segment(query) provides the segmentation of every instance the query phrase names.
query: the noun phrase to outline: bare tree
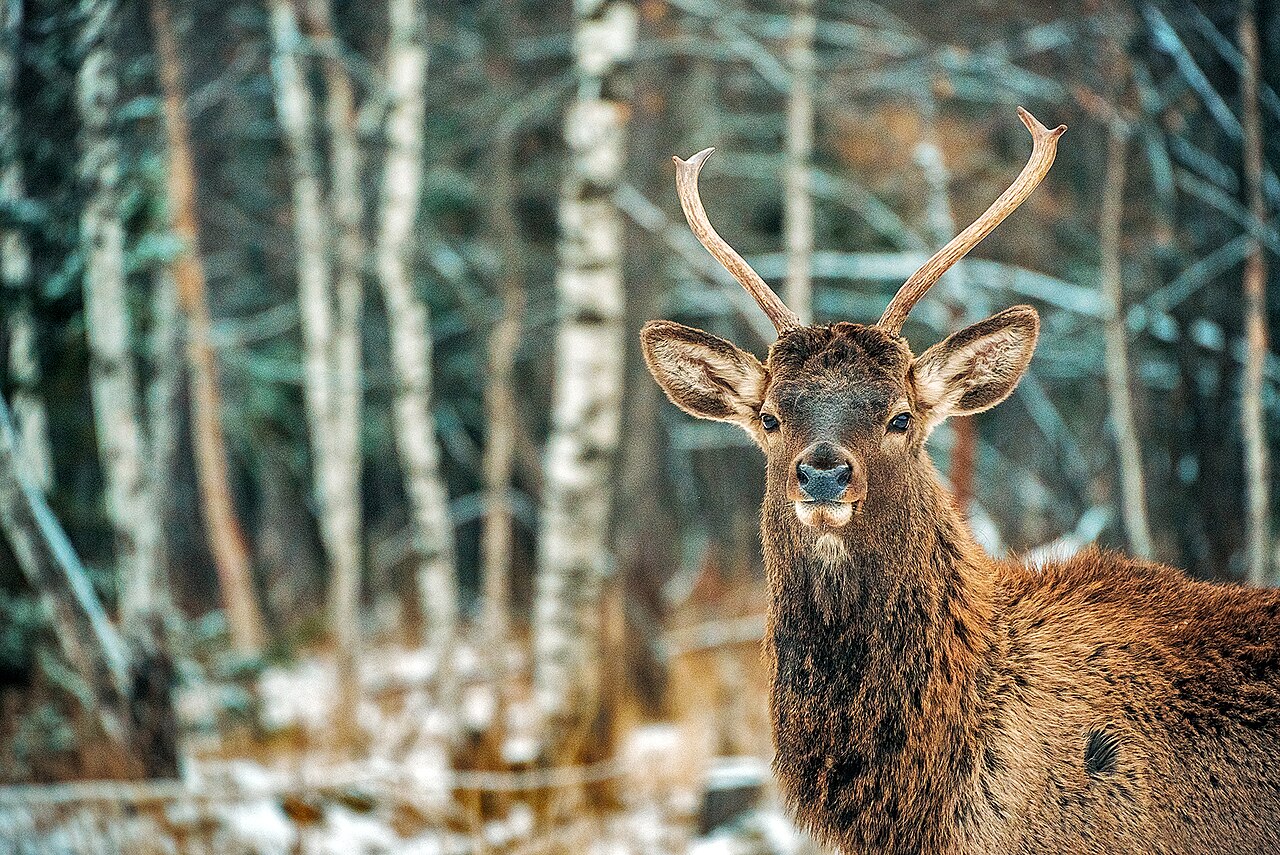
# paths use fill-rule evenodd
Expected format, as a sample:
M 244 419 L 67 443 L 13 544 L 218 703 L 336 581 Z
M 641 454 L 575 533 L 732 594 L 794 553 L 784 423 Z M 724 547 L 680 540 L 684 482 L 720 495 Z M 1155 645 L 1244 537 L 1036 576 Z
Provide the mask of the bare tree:
M 0 283 L 6 306 L 9 380 L 13 391 L 13 408 L 25 460 L 25 468 L 36 485 L 46 492 L 53 484 L 53 459 L 48 437 L 46 409 L 40 393 L 41 373 L 38 356 L 37 332 L 32 313 L 33 291 L 30 245 L 21 227 L 7 226 L 0 228 Z M 19 122 L 16 97 L 20 35 L 22 20 L 22 2 L 3 0 L 0 4 L 0 198 L 15 202 L 25 199 L 25 182 L 18 138 Z
M 80 238 L 84 260 L 83 283 L 86 331 L 90 353 L 91 388 L 98 445 L 107 487 L 107 508 L 114 530 L 120 583 L 120 610 L 130 632 L 142 626 L 161 604 L 158 562 L 161 528 L 146 467 L 147 454 L 139 413 L 136 373 L 131 350 L 131 334 L 126 289 L 123 224 L 120 219 L 120 147 L 112 132 L 112 115 L 117 95 L 116 59 L 113 44 L 118 8 L 114 0 L 97 0 L 85 6 L 79 45 L 83 53 L 75 89 L 81 125 L 81 178 L 87 194 L 80 222 Z
M 0 526 L 28 583 L 38 595 L 52 619 L 57 643 L 69 666 L 77 673 L 90 696 L 90 707 L 107 737 L 125 746 L 129 738 L 123 703 L 129 692 L 130 653 L 126 644 L 110 621 L 89 578 L 62 529 L 48 507 L 41 490 L 25 470 L 25 457 L 6 402 L 0 397 Z
M 1124 319 L 1120 242 L 1123 220 L 1129 130 L 1118 117 L 1109 122 L 1106 166 L 1099 222 L 1099 277 L 1101 289 L 1107 304 L 1107 315 L 1104 325 L 1106 355 L 1105 364 L 1112 422 L 1120 468 L 1121 496 L 1121 512 L 1131 549 L 1141 557 L 1150 558 L 1153 553 L 1139 438 L 1133 407 L 1126 325 Z
M 635 6 L 625 1 L 575 5 L 574 38 L 578 91 L 564 119 L 564 138 L 570 154 L 559 203 L 559 262 L 555 289 L 559 303 L 551 434 L 547 444 L 534 619 L 535 689 L 540 710 L 548 719 L 570 725 L 591 719 L 596 708 L 602 583 L 612 565 L 609 534 L 612 499 L 611 464 L 619 440 L 620 406 L 625 362 L 622 221 L 611 195 L 623 176 L 628 106 L 617 100 L 635 46 L 637 22 Z
M 360 490 L 361 457 L 360 432 L 362 409 L 361 327 L 364 295 L 363 278 L 365 243 L 363 232 L 364 203 L 361 188 L 363 154 L 357 137 L 354 87 L 339 52 L 330 0 L 307 0 L 307 20 L 313 42 L 323 47 L 321 64 L 326 94 L 324 111 L 329 147 L 330 205 L 336 240 L 334 283 L 334 320 L 330 369 L 332 381 L 332 412 L 329 423 L 333 458 L 327 466 L 343 484 L 346 545 L 344 549 L 359 553 L 362 536 Z M 331 577 L 329 599 L 336 640 L 343 655 L 356 655 L 359 639 L 355 632 L 359 613 L 360 574 L 358 562 Z
M 1262 585 L 1274 582 L 1271 554 L 1270 485 L 1270 458 L 1262 396 L 1265 362 L 1269 347 L 1266 320 L 1267 262 L 1261 242 L 1255 236 L 1245 266 L 1243 282 L 1247 352 L 1243 381 L 1241 415 L 1245 446 L 1245 468 L 1247 521 L 1246 576 L 1252 584 Z M 1263 157 L 1258 105 L 1259 53 L 1255 2 L 1247 0 L 1239 6 L 1238 39 L 1244 59 L 1241 78 L 1242 124 L 1244 143 L 1244 184 L 1253 221 L 1251 228 L 1262 229 L 1267 221 L 1266 204 L 1262 195 Z
M 791 72 L 787 111 L 787 147 L 784 208 L 784 224 L 788 269 L 784 292 L 786 302 L 805 323 L 811 323 L 813 316 L 811 264 L 814 242 L 814 215 L 810 176 L 814 133 L 814 113 L 813 98 L 815 17 L 813 0 L 792 0 L 790 32 L 786 49 L 787 62 Z
M 339 719 L 335 727 L 335 742 L 349 744 L 357 735 L 355 712 L 358 688 L 354 672 L 360 643 L 358 598 L 361 573 L 361 527 L 358 483 L 354 483 L 349 427 L 342 427 L 342 412 L 350 412 L 350 377 L 343 377 L 341 371 L 353 369 L 350 350 L 339 355 L 339 346 L 350 348 L 349 329 L 335 330 L 335 316 L 348 323 L 350 306 L 334 307 L 334 271 L 330 251 L 333 228 L 323 194 L 323 170 L 314 127 L 315 105 L 299 55 L 301 36 L 291 0 L 271 0 L 271 25 L 276 107 L 290 166 L 294 228 L 297 245 L 298 295 L 304 354 L 304 392 L 311 443 L 313 475 L 320 532 L 330 569 L 330 631 L 337 653 L 342 697 L 338 703 Z
M 165 114 L 169 163 L 168 188 L 173 231 L 185 246 L 172 265 L 173 288 L 186 322 L 187 359 L 191 381 L 191 420 L 198 481 L 210 547 L 221 586 L 231 641 L 234 647 L 245 652 L 260 650 L 265 641 L 265 630 L 253 585 L 251 557 L 231 492 L 221 410 L 222 405 L 217 358 L 211 339 L 211 319 L 201 253 L 196 203 L 196 181 L 180 59 L 168 0 L 152 0 L 151 10 Z M 176 319 L 165 317 L 166 306 L 158 296 L 157 329 L 163 335 L 176 325 Z M 164 438 L 153 428 L 153 445 L 159 446 Z M 159 294 L 164 294 L 168 282 L 160 282 Z
M 485 396 L 487 437 L 483 473 L 486 496 L 486 509 L 481 546 L 481 567 L 483 594 L 482 621 L 485 634 L 497 643 L 506 637 L 510 596 L 509 578 L 513 535 L 511 497 L 517 426 L 519 417 L 513 377 L 516 356 L 521 342 L 525 299 L 519 229 L 515 214 L 514 134 L 504 132 L 493 145 L 493 182 L 488 216 L 501 261 L 500 286 L 503 314 L 491 332 L 488 344 L 488 368 Z
M 429 59 L 425 27 L 416 0 L 389 0 L 388 10 L 386 155 L 384 160 L 376 242 L 374 252 L 378 279 L 385 302 L 391 340 L 392 363 L 397 382 L 394 409 L 396 442 L 408 494 L 413 528 L 419 597 L 428 642 L 437 645 L 446 645 L 457 633 L 458 603 L 453 530 L 446 487 L 440 468 L 440 451 L 432 408 L 432 344 L 428 306 L 416 290 L 411 276 L 415 224 L 421 202 L 426 73 Z

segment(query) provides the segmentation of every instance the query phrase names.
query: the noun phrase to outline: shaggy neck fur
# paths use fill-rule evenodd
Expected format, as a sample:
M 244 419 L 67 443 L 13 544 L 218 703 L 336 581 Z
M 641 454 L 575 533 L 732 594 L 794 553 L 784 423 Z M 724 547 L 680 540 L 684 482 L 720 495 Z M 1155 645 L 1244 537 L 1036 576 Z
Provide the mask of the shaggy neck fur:
M 763 546 L 771 597 L 767 650 L 774 670 L 771 703 L 777 754 L 775 765 L 783 790 L 799 816 L 817 835 L 847 851 L 945 851 L 956 842 L 948 839 L 973 816 L 981 758 L 984 686 L 990 681 L 995 657 L 992 571 L 923 455 L 910 473 L 871 473 L 871 497 L 864 510 L 840 532 L 844 554 L 799 523 L 788 501 L 771 488 L 763 510 Z

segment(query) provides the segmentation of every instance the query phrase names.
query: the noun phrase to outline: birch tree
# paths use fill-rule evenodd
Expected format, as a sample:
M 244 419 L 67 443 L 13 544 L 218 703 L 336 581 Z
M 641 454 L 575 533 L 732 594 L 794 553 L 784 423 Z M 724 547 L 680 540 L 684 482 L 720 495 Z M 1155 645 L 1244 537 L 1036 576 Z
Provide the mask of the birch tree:
M 1138 556 L 1150 559 L 1153 551 L 1148 514 L 1141 450 L 1133 407 L 1133 391 L 1130 387 L 1130 367 L 1126 328 L 1123 311 L 1123 285 L 1120 245 L 1124 206 L 1124 191 L 1127 175 L 1128 129 L 1117 116 L 1109 122 L 1107 156 L 1099 226 L 1099 282 L 1108 307 L 1104 327 L 1106 356 L 1105 363 L 1112 422 L 1120 471 L 1121 497 L 1121 514 L 1130 547 Z
M 1243 286 L 1245 309 L 1246 357 L 1242 395 L 1242 423 L 1245 445 L 1245 467 L 1247 522 L 1246 576 L 1251 583 L 1259 585 L 1272 583 L 1270 484 L 1271 465 L 1263 403 L 1264 370 L 1269 346 L 1266 321 L 1267 263 L 1261 241 L 1255 236 L 1244 269 Z M 1267 221 L 1266 204 L 1262 194 L 1263 155 L 1258 106 L 1260 64 L 1255 2 L 1247 0 L 1239 6 L 1238 38 L 1244 61 L 1241 78 L 1242 122 L 1244 145 L 1244 182 L 1253 228 L 1262 229 Z
M 330 353 L 331 411 L 327 429 L 333 432 L 330 442 L 332 458 L 326 465 L 342 494 L 343 552 L 355 552 L 355 561 L 344 562 L 331 577 L 329 601 L 335 636 L 341 651 L 355 651 L 358 639 L 355 633 L 359 616 L 361 520 L 360 481 L 361 464 L 360 431 L 362 410 L 361 329 L 364 296 L 363 277 L 365 246 L 363 231 L 364 206 L 360 182 L 363 159 L 356 132 L 355 90 L 340 56 L 329 0 L 307 0 L 308 23 L 313 43 L 321 45 L 326 97 L 324 112 L 329 145 L 330 209 L 335 236 L 334 295 L 334 321 Z
M 787 62 L 791 73 L 786 116 L 786 159 L 784 213 L 784 228 L 788 268 L 784 288 L 784 300 L 806 325 L 813 320 L 812 278 L 810 269 L 814 243 L 814 212 L 810 177 L 814 129 L 813 97 L 815 17 L 813 0 L 792 0 L 790 31 L 786 48 Z
M 628 108 L 622 99 L 636 39 L 636 11 L 632 3 L 578 1 L 574 9 L 574 53 L 579 88 L 563 122 L 568 158 L 560 196 L 558 266 L 555 285 L 558 304 L 551 434 L 547 446 L 534 613 L 535 693 L 544 717 L 567 726 L 590 721 L 597 703 L 600 642 L 600 598 L 604 578 L 610 571 L 611 466 L 619 438 L 619 417 L 625 355 L 622 221 L 611 195 L 623 176 Z
M 119 145 L 113 134 L 112 119 L 118 88 L 113 44 L 119 8 L 114 0 L 99 0 L 85 5 L 79 42 L 82 58 L 75 85 L 80 123 L 80 177 L 87 194 L 80 220 L 80 240 L 84 262 L 83 286 L 86 333 L 90 352 L 90 382 L 98 446 L 106 484 L 108 513 L 114 531 L 120 586 L 120 610 L 127 629 L 139 629 L 159 607 L 158 551 L 162 531 L 145 465 L 146 450 L 139 412 L 136 372 L 131 353 L 131 330 L 126 293 L 124 227 L 119 215 L 121 171 Z
M 186 321 L 187 358 L 191 383 L 191 430 L 197 466 L 197 480 L 209 543 L 222 592 L 231 642 L 236 649 L 247 652 L 260 650 L 265 641 L 265 630 L 253 585 L 251 557 L 231 493 L 222 417 L 222 404 L 217 357 L 213 346 L 205 273 L 200 250 L 196 201 L 196 180 L 179 54 L 168 0 L 152 0 L 151 11 L 166 125 L 168 162 L 168 190 L 173 232 L 183 242 L 183 251 L 171 264 L 172 283 L 161 281 L 157 294 L 164 295 L 171 284 Z M 167 305 L 157 298 L 157 331 L 163 335 L 176 326 L 176 318 L 166 317 Z M 164 440 L 161 430 L 152 430 L 152 441 L 157 446 Z M 160 401 L 155 408 L 159 411 L 167 402 Z M 157 397 L 166 397 L 164 390 L 158 390 Z
M 457 632 L 458 600 L 453 531 L 446 488 L 440 468 L 440 452 L 431 405 L 432 383 L 432 343 L 427 305 L 415 289 L 411 276 L 415 224 L 421 201 L 425 91 L 428 56 L 426 33 L 416 0 L 388 0 L 389 34 L 386 56 L 388 110 L 385 128 L 386 142 L 375 252 L 376 269 L 388 320 L 396 388 L 394 411 L 396 445 L 405 481 L 413 527 L 418 589 L 427 642 L 437 646 L 446 644 Z
M 291 0 L 271 0 L 272 60 L 276 108 L 290 167 L 304 369 L 304 396 L 309 429 L 317 517 L 330 571 L 329 626 L 337 657 L 342 696 L 337 705 L 336 742 L 349 742 L 357 736 L 355 716 L 359 685 L 355 675 L 361 641 L 359 626 L 359 596 L 361 573 L 361 529 L 359 488 L 358 429 L 343 421 L 352 414 L 352 387 L 359 384 L 358 349 L 352 360 L 350 292 L 334 303 L 334 266 L 330 251 L 334 229 L 322 189 L 323 166 L 314 129 L 315 105 L 298 52 L 302 36 Z
M 0 285 L 3 289 L 8 343 L 7 363 L 13 396 L 13 409 L 26 469 L 35 485 L 47 492 L 53 483 L 53 461 L 48 436 L 46 410 L 40 394 L 41 371 L 38 358 L 37 333 L 31 306 L 34 299 L 30 247 L 21 226 L 0 226 Z M 24 173 L 18 140 L 19 122 L 16 94 L 23 5 L 19 0 L 0 0 L 0 201 L 16 210 L 26 197 Z M 17 218 L 11 215 L 4 222 Z
M 23 574 L 53 620 L 54 634 L 64 659 L 81 679 L 88 694 L 87 705 L 108 738 L 126 747 L 129 737 L 124 705 L 129 689 L 130 654 L 127 645 L 110 621 L 85 570 L 35 482 L 25 468 L 26 457 L 6 403 L 0 397 L 0 526 Z

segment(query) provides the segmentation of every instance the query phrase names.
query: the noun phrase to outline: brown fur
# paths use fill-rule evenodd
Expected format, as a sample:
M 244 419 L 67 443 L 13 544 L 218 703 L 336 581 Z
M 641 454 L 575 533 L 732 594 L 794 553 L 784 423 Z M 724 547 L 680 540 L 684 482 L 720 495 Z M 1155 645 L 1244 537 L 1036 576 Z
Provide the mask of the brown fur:
M 1006 397 L 1027 365 L 1037 330 L 1034 312 L 1021 306 L 961 332 L 915 359 L 903 340 L 874 327 L 843 323 L 788 331 L 776 343 L 757 377 L 718 378 L 712 362 L 749 367 L 749 360 L 726 354 L 724 340 L 665 321 L 648 326 L 643 335 L 647 362 L 672 400 L 695 415 L 736 422 L 754 436 L 768 457 L 761 530 L 770 595 L 766 650 L 772 674 L 771 700 L 779 787 L 803 824 L 844 853 L 951 855 L 990 853 L 1147 853 L 1173 855 L 1280 852 L 1280 592 L 1194 582 L 1171 568 L 1094 550 L 1039 570 L 985 556 L 954 509 L 923 448 L 929 430 L 947 415 L 983 410 Z M 868 492 L 848 524 L 827 534 L 801 524 L 784 488 L 797 454 L 818 438 L 838 444 L 863 464 Z M 890 433 L 884 425 L 905 398 L 913 419 L 905 434 Z M 783 427 L 766 434 L 758 417 L 767 410 Z M 669 341 L 683 342 L 674 376 Z M 818 548 L 819 538 L 838 537 L 843 549 Z

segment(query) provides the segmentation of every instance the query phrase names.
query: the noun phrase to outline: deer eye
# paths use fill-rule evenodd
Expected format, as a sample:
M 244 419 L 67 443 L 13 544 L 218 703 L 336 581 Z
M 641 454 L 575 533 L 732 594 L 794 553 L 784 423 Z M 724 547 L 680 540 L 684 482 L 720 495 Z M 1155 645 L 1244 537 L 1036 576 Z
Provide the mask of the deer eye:
M 776 416 L 769 413 L 762 413 L 760 417 L 761 423 L 766 432 L 771 432 L 776 431 L 779 427 L 779 421 Z
M 887 431 L 900 433 L 906 431 L 910 422 L 910 412 L 903 412 L 894 416 L 889 422 L 887 427 Z

